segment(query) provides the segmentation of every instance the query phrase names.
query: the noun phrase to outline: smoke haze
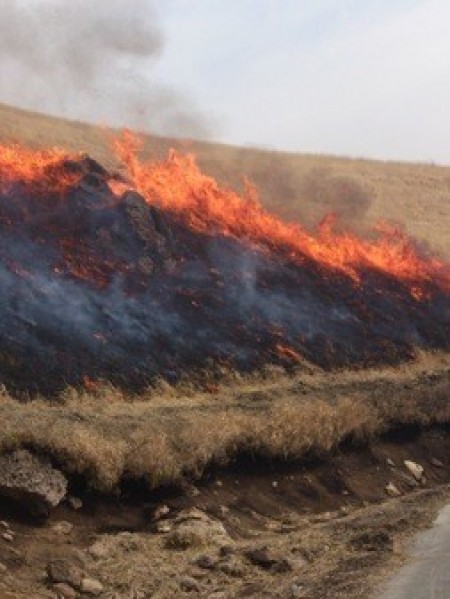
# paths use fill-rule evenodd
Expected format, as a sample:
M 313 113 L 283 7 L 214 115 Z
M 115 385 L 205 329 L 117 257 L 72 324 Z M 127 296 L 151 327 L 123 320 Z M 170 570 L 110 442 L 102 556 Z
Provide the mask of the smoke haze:
M 163 50 L 163 38 L 151 0 L 111 0 L 99 2 L 80 0 L 70 3 L 65 0 L 0 0 L 1 29 L 0 44 L 0 101 L 24 108 L 99 123 L 133 127 L 163 134 L 206 136 L 206 127 L 189 102 L 175 90 L 161 84 L 152 76 L 152 68 Z

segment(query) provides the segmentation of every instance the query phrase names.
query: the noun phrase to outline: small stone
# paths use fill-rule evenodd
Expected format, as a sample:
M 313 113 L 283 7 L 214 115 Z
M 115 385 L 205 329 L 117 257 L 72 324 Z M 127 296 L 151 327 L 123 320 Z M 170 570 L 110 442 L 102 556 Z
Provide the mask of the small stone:
M 199 495 L 200 495 L 200 490 L 196 487 L 194 485 L 190 485 L 188 489 L 186 491 L 187 495 L 188 495 L 191 497 L 195 497 Z
M 89 547 L 88 552 L 90 555 L 96 559 L 100 559 L 105 558 L 108 554 L 108 549 L 105 543 L 101 540 L 97 540 Z
M 223 485 L 222 481 L 218 480 L 217 479 L 216 483 L 215 483 L 217 487 L 222 487 Z
M 390 467 L 393 468 L 395 467 L 395 463 L 391 458 L 387 458 L 386 460 L 386 464 Z
M 52 526 L 53 533 L 54 532 L 60 535 L 69 535 L 73 528 L 73 524 L 69 522 L 65 521 L 61 521 L 56 523 Z
M 51 562 L 47 565 L 47 576 L 51 583 L 65 583 L 75 588 L 79 588 L 82 580 L 82 574 L 79 568 L 66 559 L 58 559 Z
M 228 514 L 230 510 L 229 509 L 227 506 L 223 505 L 222 504 L 219 508 L 219 510 L 222 516 L 224 516 Z
M 300 599 L 304 597 L 306 597 L 306 590 L 305 586 L 300 583 L 293 583 L 290 588 L 291 594 L 291 598 L 294 599 Z
M 210 571 L 203 569 L 199 567 L 195 567 L 189 570 L 189 575 L 197 580 L 199 580 L 207 578 L 210 576 Z
M 390 482 L 386 485 L 385 490 L 388 495 L 392 497 L 397 497 L 401 495 L 401 493 L 394 483 Z
M 278 482 L 277 481 L 273 481 L 272 483 L 272 487 L 275 488 L 279 487 L 278 486 Z
M 304 569 L 308 564 L 307 560 L 302 557 L 296 557 L 294 558 L 288 558 L 287 562 L 288 561 L 290 565 L 290 569 L 295 572 L 297 572 Z
M 8 542 L 13 542 L 14 540 L 14 535 L 10 532 L 6 532 L 2 534 L 3 541 L 4 540 Z
M 179 583 L 181 589 L 187 592 L 200 592 L 200 587 L 198 583 L 194 578 L 188 576 L 184 576 L 180 579 Z
M 430 463 L 435 467 L 439 468 L 443 468 L 444 467 L 444 463 L 440 460 L 434 457 L 430 459 Z
M 83 506 L 83 503 L 81 499 L 73 496 L 70 496 L 67 498 L 67 502 L 72 509 L 76 511 L 80 510 Z
M 330 512 L 325 512 L 317 515 L 313 518 L 313 522 L 321 523 L 330 521 L 333 517 L 333 514 Z
M 420 482 L 424 474 L 424 467 L 419 464 L 415 462 L 408 460 L 404 460 L 404 464 L 405 466 L 415 479 Z
M 103 592 L 104 588 L 103 584 L 97 580 L 92 578 L 86 577 L 81 582 L 81 591 L 89 595 L 98 596 Z
M 10 526 L 8 522 L 3 520 L 1 521 L 0 522 L 0 526 L 5 529 L 8 530 L 10 530 Z
M 219 565 L 220 571 L 229 576 L 236 578 L 241 578 L 244 574 L 244 570 L 241 564 L 235 560 L 231 560 L 233 561 L 226 562 Z
M 153 519 L 155 520 L 159 520 L 165 517 L 170 513 L 170 509 L 167 505 L 163 504 L 163 505 L 157 507 L 154 512 L 153 515 Z
M 53 586 L 53 588 L 57 595 L 58 599 L 74 599 L 78 596 L 77 595 L 76 591 L 69 585 L 65 583 L 58 583 Z
M 221 547 L 220 546 L 219 553 L 220 557 L 225 558 L 223 557 L 228 557 L 235 554 L 236 552 L 236 548 L 231 545 L 225 545 Z
M 3 565 L 5 564 L 0 563 L 0 573 L 5 573 L 7 570 L 7 566 Z
M 163 534 L 167 534 L 171 532 L 172 530 L 172 526 L 167 523 L 159 522 L 156 524 L 155 531 L 158 533 Z
M 201 568 L 206 569 L 213 569 L 215 566 L 216 562 L 211 556 L 204 554 L 206 555 L 201 555 L 194 560 L 194 563 Z
M 291 570 L 292 568 L 286 559 L 278 557 L 270 552 L 267 547 L 259 547 L 261 548 L 252 549 L 245 551 L 244 555 L 251 563 L 267 570 L 271 570 L 275 572 L 286 572 Z

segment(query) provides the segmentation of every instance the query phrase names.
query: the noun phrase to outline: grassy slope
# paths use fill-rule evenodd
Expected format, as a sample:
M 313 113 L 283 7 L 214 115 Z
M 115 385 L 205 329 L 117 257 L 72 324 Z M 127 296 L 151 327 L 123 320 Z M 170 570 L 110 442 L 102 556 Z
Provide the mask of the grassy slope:
M 450 257 L 448 234 L 450 227 L 450 168 L 424 164 L 397 163 L 312 155 L 284 153 L 233 147 L 221 144 L 173 141 L 161 138 L 147 139 L 146 150 L 160 155 L 173 145 L 195 151 L 204 170 L 233 188 L 241 188 L 244 175 L 258 186 L 264 205 L 289 219 L 313 222 L 326 213 L 335 210 L 343 214 L 344 219 L 359 227 L 369 225 L 381 218 L 393 219 L 404 223 L 411 234 L 429 243 L 446 257 Z M 0 141 L 18 141 L 31 146 L 45 146 L 56 145 L 75 151 L 85 151 L 107 166 L 114 166 L 114 160 L 109 150 L 111 135 L 101 128 L 27 112 L 0 104 Z
M 293 378 L 278 373 L 273 378 L 256 374 L 255 378 L 224 381 L 218 394 L 203 393 L 197 388 L 173 388 L 163 385 L 138 398 L 124 397 L 114 389 L 106 388 L 92 394 L 68 390 L 54 405 L 42 400 L 22 404 L 0 393 L 0 453 L 22 445 L 50 455 L 67 471 L 84 475 L 93 486 L 106 490 L 114 487 L 123 477 L 147 478 L 151 486 L 180 478 L 185 472 L 198 473 L 210 462 L 225 459 L 242 450 L 277 457 L 299 457 L 311 451 L 325 453 L 349 435 L 363 438 L 380 432 L 393 424 L 449 422 L 448 384 L 450 372 L 450 356 L 425 355 L 414 364 L 375 372 L 323 374 L 298 374 Z M 399 164 L 328 157 L 273 153 L 213 144 L 193 144 L 204 169 L 234 187 L 240 185 L 241 174 L 246 174 L 261 187 L 263 202 L 291 219 L 305 215 L 305 196 L 315 198 L 317 213 L 338 207 L 368 222 L 381 216 L 402 219 L 410 230 L 450 256 L 450 248 L 446 238 L 450 222 L 450 169 L 436 166 Z M 108 133 L 98 128 L 23 112 L 0 105 L 0 140 L 15 140 L 33 146 L 59 145 L 70 150 L 84 150 L 109 167 L 115 164 L 108 148 Z M 151 148 L 162 153 L 171 144 L 170 140 L 154 139 Z M 314 215 L 307 210 L 306 219 Z

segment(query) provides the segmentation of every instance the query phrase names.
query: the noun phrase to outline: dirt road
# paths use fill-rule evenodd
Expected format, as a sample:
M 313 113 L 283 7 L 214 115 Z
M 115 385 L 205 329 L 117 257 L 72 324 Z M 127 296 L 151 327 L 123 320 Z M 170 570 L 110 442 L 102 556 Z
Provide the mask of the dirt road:
M 450 505 L 447 505 L 440 513 L 433 527 L 425 533 L 421 533 L 416 540 L 412 554 L 412 561 L 402 568 L 398 573 L 388 584 L 385 590 L 376 599 L 448 599 L 450 595 Z

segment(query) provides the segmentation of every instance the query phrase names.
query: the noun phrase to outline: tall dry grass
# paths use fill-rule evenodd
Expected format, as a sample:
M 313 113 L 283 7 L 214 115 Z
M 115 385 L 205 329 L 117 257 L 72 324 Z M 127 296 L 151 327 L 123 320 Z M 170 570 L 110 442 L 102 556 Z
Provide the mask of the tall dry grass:
M 199 477 L 208 465 L 227 463 L 243 453 L 266 458 L 292 460 L 327 454 L 345 440 L 364 442 L 394 426 L 408 424 L 432 425 L 450 422 L 450 357 L 441 357 L 433 367 L 417 364 L 395 370 L 371 371 L 365 374 L 346 372 L 327 377 L 322 375 L 274 376 L 272 380 L 242 379 L 223 387 L 217 396 L 176 388 L 157 389 L 139 397 L 127 397 L 117 390 L 107 386 L 93 394 L 71 390 L 52 403 L 42 398 L 23 404 L 3 393 L 0 400 L 0 453 L 24 447 L 48 456 L 69 475 L 81 475 L 94 489 L 110 492 L 126 479 L 144 479 L 150 488 Z

